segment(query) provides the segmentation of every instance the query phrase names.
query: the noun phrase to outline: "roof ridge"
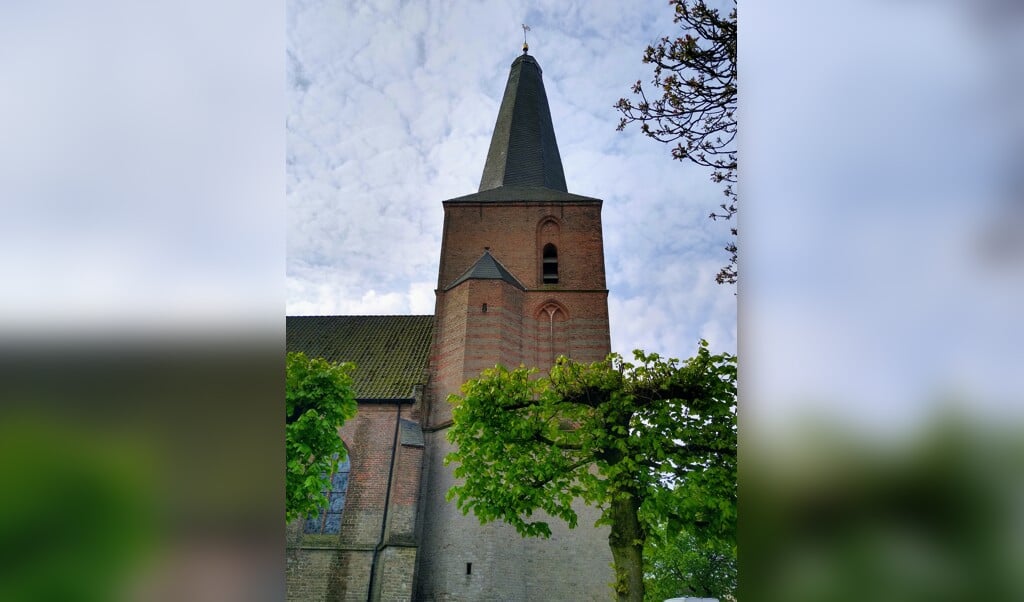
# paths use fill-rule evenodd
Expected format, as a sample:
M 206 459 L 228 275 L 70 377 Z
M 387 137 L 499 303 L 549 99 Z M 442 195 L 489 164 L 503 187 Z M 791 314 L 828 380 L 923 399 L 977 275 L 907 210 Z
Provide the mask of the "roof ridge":
M 447 199 L 442 203 L 481 202 L 539 202 L 543 203 L 558 202 L 604 202 L 599 198 L 576 194 L 542 186 L 536 186 L 512 184 L 499 186 L 494 188 Z

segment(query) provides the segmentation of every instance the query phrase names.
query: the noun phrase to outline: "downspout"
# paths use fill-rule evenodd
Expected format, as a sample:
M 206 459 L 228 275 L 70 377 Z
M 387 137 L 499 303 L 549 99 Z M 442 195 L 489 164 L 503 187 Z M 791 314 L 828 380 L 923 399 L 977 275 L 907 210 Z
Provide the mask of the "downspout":
M 386 489 L 385 501 L 380 533 L 378 542 L 373 551 L 368 588 L 367 602 L 373 602 L 374 584 L 379 554 L 385 546 L 385 539 L 387 523 L 390 506 L 390 502 L 394 470 L 396 462 L 397 449 L 399 438 L 401 414 L 401 406 L 402 400 L 396 400 L 396 419 L 393 440 L 391 458 Z

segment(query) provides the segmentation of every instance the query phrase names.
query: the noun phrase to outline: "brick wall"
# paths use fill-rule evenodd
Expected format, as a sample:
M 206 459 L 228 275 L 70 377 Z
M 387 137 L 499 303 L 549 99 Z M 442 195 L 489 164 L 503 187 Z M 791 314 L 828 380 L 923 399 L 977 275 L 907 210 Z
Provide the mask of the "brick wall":
M 455 481 L 442 459 L 451 449 L 440 426 L 451 418 L 447 395 L 458 390 L 462 383 L 493 364 L 537 366 L 546 370 L 555 355 L 567 355 L 582 362 L 602 359 L 610 348 L 599 201 L 564 203 L 446 203 L 439 290 L 458 277 L 477 260 L 486 248 L 529 289 L 525 291 L 499 280 L 470 280 L 449 291 L 438 290 L 429 386 L 424 394 L 427 405 L 403 406 L 402 418 L 425 419 L 428 432 L 418 439 L 418 427 L 404 433 L 395 449 L 396 405 L 361 403 L 358 414 L 339 431 L 351 454 L 351 474 L 340 536 L 304 536 L 299 523 L 288 527 L 287 578 L 289 600 L 366 600 L 369 593 L 377 600 L 607 600 L 610 596 L 611 562 L 606 529 L 592 528 L 597 512 L 579 504 L 580 526 L 571 532 L 559 521 L 552 521 L 553 537 L 547 540 L 525 540 L 503 523 L 480 524 L 474 516 L 465 516 L 443 498 Z M 541 249 L 548 243 L 558 246 L 559 283 L 544 285 Z M 393 452 L 395 464 L 383 547 L 378 549 L 374 583 L 370 583 L 371 565 L 381 532 Z
M 385 542 L 392 545 L 414 546 L 415 542 L 416 519 L 418 508 L 423 452 L 422 444 L 406 444 L 398 445 Z
M 374 586 L 374 599 L 398 601 L 411 599 L 412 585 L 417 550 L 415 546 L 415 520 L 418 508 L 423 449 L 421 444 L 400 444 L 394 448 L 397 406 L 393 404 L 360 403 L 357 414 L 338 431 L 350 453 L 351 469 L 340 535 L 303 535 L 301 520 L 288 526 L 286 548 L 286 579 L 288 600 L 300 601 L 367 600 L 374 551 L 380 540 L 393 448 L 395 459 L 384 546 L 379 552 Z M 411 404 L 401 405 L 403 417 L 411 413 Z M 397 548 L 386 547 L 394 544 L 401 546 Z
M 417 599 L 425 602 L 438 601 L 513 601 L 528 600 L 526 583 L 530 576 L 524 573 L 522 538 L 510 527 L 498 521 L 483 525 L 472 515 L 464 516 L 455 506 L 444 501 L 445 493 L 455 482 L 450 469 L 443 466 L 443 457 L 454 449 L 444 438 L 444 430 L 427 434 L 427 462 L 430 478 L 426 481 L 423 493 L 426 511 L 423 526 L 423 535 L 417 579 Z M 550 596 L 544 600 L 577 600 L 572 597 Z M 472 563 L 471 574 L 467 574 L 467 563 Z
M 445 409 L 448 404 L 444 403 L 448 393 L 457 391 L 464 380 L 464 371 L 463 367 L 467 321 L 468 287 L 459 286 L 451 291 L 437 293 L 434 333 L 430 359 L 431 371 L 428 387 L 428 399 L 431 403 L 427 411 L 427 424 L 437 424 L 450 419 L 450 414 Z
M 365 602 L 367 597 L 372 550 L 350 550 L 326 548 L 306 548 L 287 549 L 286 587 L 288 600 L 307 602 Z
M 446 203 L 444 232 L 437 293 L 435 334 L 431 354 L 432 373 L 429 398 L 433 400 L 426 424 L 433 427 L 450 421 L 450 409 L 445 401 L 448 394 L 458 392 L 462 383 L 498 363 L 511 367 L 526 365 L 546 371 L 559 354 L 584 362 L 601 361 L 610 351 L 606 289 L 600 218 L 601 201 L 559 204 L 537 203 Z M 481 257 L 485 247 L 527 288 L 525 292 L 502 280 L 469 280 L 448 291 L 442 289 L 463 274 Z M 542 250 L 548 242 L 558 246 L 558 284 L 542 284 Z
M 408 602 L 412 600 L 414 567 L 416 559 L 416 549 L 404 547 L 388 547 L 381 552 L 378 569 L 380 575 L 375 587 L 375 599 L 381 602 Z
M 485 247 L 529 289 L 549 287 L 553 290 L 604 290 L 606 286 L 600 216 L 601 201 L 557 203 L 523 202 L 445 203 L 445 228 L 442 241 L 442 254 L 437 288 L 443 289 L 465 272 L 482 254 Z M 560 279 L 558 285 L 543 285 L 541 281 L 541 250 L 546 242 L 557 244 Z M 557 230 L 545 229 L 545 223 L 557 223 Z M 556 231 L 555 237 L 547 236 Z
M 453 450 L 441 430 L 428 435 L 427 469 L 432 473 L 423 492 L 425 507 L 431 509 L 425 516 L 415 599 L 427 602 L 438 601 L 541 601 L 606 602 L 613 597 L 609 584 L 614 578 L 611 568 L 612 559 L 608 544 L 608 528 L 593 526 L 599 515 L 597 511 L 580 503 L 573 504 L 579 516 L 578 528 L 570 530 L 559 518 L 548 521 L 553 533 L 550 539 L 523 538 L 511 527 L 498 521 L 483 525 L 472 515 L 465 516 L 453 504 L 444 502 L 445 493 L 456 482 L 448 467 L 443 466 L 443 456 Z M 467 563 L 472 563 L 471 574 L 467 574 Z
M 458 391 L 463 382 L 499 362 L 512 368 L 522 364 L 548 370 L 555 355 L 566 355 L 582 362 L 604 359 L 610 349 L 599 201 L 563 203 L 445 203 L 445 222 L 438 284 L 427 428 L 422 494 L 421 533 L 416 600 L 607 600 L 612 596 L 608 584 L 613 580 L 607 528 L 593 528 L 598 512 L 578 503 L 579 527 L 570 531 L 561 521 L 551 521 L 553 537 L 545 540 L 521 538 L 512 528 L 500 522 L 481 525 L 473 515 L 466 516 L 443 498 L 455 480 L 442 458 L 453 449 L 444 437 L 444 425 L 451 419 L 447 395 Z M 526 292 L 502 280 L 469 280 L 448 291 L 442 290 L 479 260 L 485 248 L 527 288 Z M 558 284 L 543 284 L 542 248 L 548 243 L 558 246 Z

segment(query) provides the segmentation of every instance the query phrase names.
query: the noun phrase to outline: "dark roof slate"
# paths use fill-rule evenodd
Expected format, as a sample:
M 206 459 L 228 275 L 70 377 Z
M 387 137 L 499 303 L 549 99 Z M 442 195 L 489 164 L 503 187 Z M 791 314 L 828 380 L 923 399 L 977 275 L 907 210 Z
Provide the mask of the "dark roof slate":
M 489 251 L 485 250 L 484 254 L 464 273 L 444 289 L 449 290 L 470 279 L 493 279 L 502 280 L 522 290 L 526 290 L 526 287 L 521 283 L 502 265 L 491 255 Z
M 513 61 L 493 133 L 479 188 L 482 191 L 504 186 L 527 186 L 540 187 L 567 192 L 564 174 L 552 123 L 550 111 L 542 79 L 542 70 L 534 57 L 524 53 Z
M 419 424 L 411 420 L 400 419 L 400 443 L 405 446 L 420 447 L 425 447 L 424 434 Z
M 535 201 L 540 202 L 603 202 L 599 198 L 589 197 L 543 187 L 527 186 L 503 186 L 496 188 L 490 189 L 446 200 L 444 203 L 503 202 Z
M 286 318 L 286 348 L 289 352 L 300 351 L 311 357 L 318 357 L 334 362 L 354 362 L 357 368 L 353 374 L 356 397 L 361 400 L 413 399 L 413 386 L 426 383 L 429 352 L 433 323 L 433 315 L 414 316 L 290 316 Z

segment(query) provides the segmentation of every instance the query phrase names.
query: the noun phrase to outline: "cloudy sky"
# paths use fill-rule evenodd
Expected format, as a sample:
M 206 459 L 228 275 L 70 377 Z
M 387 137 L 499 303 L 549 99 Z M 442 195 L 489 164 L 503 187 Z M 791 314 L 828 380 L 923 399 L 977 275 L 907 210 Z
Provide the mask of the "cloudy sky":
M 288 116 L 287 121 L 287 308 L 289 315 L 340 314 L 433 314 L 443 215 L 440 201 L 476 191 L 511 62 L 520 54 L 525 22 L 531 53 L 541 65 L 569 191 L 602 199 L 612 347 L 622 353 L 637 348 L 687 358 L 703 337 L 717 350 L 736 351 L 736 289 L 716 284 L 713 277 L 726 260 L 727 225 L 706 219 L 723 197 L 704 169 L 671 160 L 667 147 L 630 130 L 617 133 L 618 114 L 613 105 L 637 79 L 650 79 L 650 69 L 639 60 L 646 45 L 675 31 L 668 7 L 660 2 L 641 3 L 624 12 L 620 3 L 576 1 L 427 2 L 312 0 L 289 0 L 287 7 Z
M 276 353 L 283 339 L 284 314 L 431 313 L 444 199 L 476 191 L 510 63 L 519 55 L 523 22 L 530 25 L 531 52 L 542 66 L 569 190 L 602 198 L 613 347 L 623 352 L 637 346 L 685 358 L 703 336 L 717 349 L 739 349 L 745 418 L 787 421 L 811 411 L 865 419 L 870 430 L 916 423 L 943 398 L 998 420 L 1023 407 L 1024 373 L 1020 366 L 1024 297 L 1024 5 L 994 0 L 895 3 L 872 0 L 757 2 L 740 6 L 742 278 L 738 297 L 712 280 L 725 258 L 726 225 L 705 219 L 722 196 L 704 171 L 670 160 L 665 147 L 632 132 L 616 133 L 615 101 L 649 73 L 639 61 L 644 45 L 674 30 L 666 3 L 540 2 L 206 2 L 187 0 L 165 5 L 116 0 L 88 3 L 55 0 L 45 3 L 0 3 L 0 315 L 0 341 L 37 334 L 167 332 L 266 331 Z
M 816 3 L 800 1 L 781 3 L 745 3 L 740 15 L 741 131 L 741 190 L 753 193 L 744 197 L 745 279 L 740 290 L 741 357 L 747 358 L 742 382 L 760 393 L 746 416 L 784 424 L 796 414 L 825 414 L 881 432 L 899 432 L 952 408 L 973 419 L 1024 417 L 1024 372 L 1018 368 L 1024 331 L 1024 243 L 1024 6 L 1000 1 L 939 3 L 844 1 L 818 12 Z

